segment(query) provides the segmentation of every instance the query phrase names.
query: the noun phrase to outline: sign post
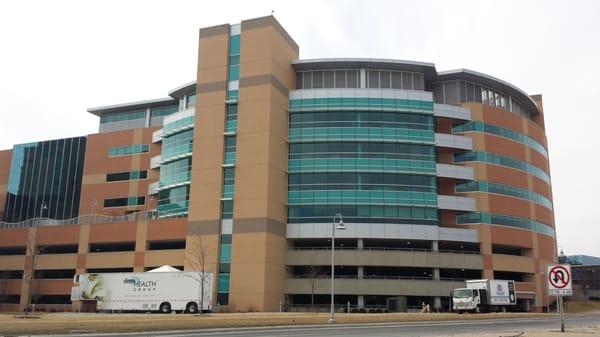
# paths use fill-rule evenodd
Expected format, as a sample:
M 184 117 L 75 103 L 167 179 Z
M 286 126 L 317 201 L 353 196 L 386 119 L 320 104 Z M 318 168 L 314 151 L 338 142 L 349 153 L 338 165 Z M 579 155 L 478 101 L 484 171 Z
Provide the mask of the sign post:
M 563 296 L 572 296 L 572 283 L 571 268 L 570 264 L 556 264 L 552 265 L 548 265 L 547 269 L 548 295 L 557 295 L 557 306 L 559 306 L 560 319 L 561 323 L 561 332 L 564 332 L 564 330 Z

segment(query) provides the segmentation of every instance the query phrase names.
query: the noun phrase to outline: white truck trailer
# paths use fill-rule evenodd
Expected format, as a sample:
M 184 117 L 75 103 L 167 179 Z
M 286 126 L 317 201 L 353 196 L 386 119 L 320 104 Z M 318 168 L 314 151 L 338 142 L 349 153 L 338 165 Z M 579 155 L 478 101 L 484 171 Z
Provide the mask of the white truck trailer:
M 75 275 L 74 280 L 75 285 L 72 289 L 71 297 L 73 301 L 96 302 L 96 310 L 103 311 L 157 311 L 163 313 L 169 313 L 173 311 L 181 311 L 192 313 L 211 310 L 211 300 L 213 277 L 211 273 L 190 272 L 174 271 L 159 271 L 161 272 L 117 273 L 92 273 Z M 205 282 L 202 290 L 201 280 Z
M 515 309 L 517 303 L 515 285 L 515 281 L 511 280 L 479 279 L 481 280 L 467 280 L 465 288 L 454 289 L 452 296 L 453 310 L 459 313 L 467 311 L 473 312 L 502 311 L 502 312 Z

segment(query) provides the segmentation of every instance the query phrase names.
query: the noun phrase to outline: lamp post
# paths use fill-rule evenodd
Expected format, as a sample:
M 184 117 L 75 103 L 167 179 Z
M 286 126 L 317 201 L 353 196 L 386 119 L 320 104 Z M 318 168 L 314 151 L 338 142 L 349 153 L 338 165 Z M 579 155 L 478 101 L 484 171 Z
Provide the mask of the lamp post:
M 43 211 L 48 209 L 47 205 L 46 205 L 45 201 L 42 201 L 42 203 L 40 207 L 40 211 L 39 218 L 42 218 L 43 216 Z
M 334 215 L 332 224 L 331 251 L 331 297 L 330 318 L 328 322 L 331 324 L 336 323 L 335 317 L 334 298 L 334 280 L 335 276 L 334 269 L 335 264 L 334 263 L 335 238 L 335 233 L 336 229 L 339 230 L 345 230 L 346 228 L 343 222 L 343 218 L 341 214 L 338 213 Z M 336 223 L 336 219 L 339 218 L 339 222 Z

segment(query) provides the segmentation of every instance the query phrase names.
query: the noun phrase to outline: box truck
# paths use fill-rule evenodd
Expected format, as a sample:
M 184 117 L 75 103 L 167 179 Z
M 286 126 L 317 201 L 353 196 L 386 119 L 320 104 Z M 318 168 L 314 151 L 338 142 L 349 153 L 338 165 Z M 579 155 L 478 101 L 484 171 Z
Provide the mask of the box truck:
M 163 313 L 169 313 L 173 311 L 179 311 L 191 313 L 211 310 L 211 300 L 213 277 L 212 273 L 188 272 L 182 272 L 174 268 L 165 271 L 165 267 L 160 267 L 163 269 L 158 271 L 122 273 L 91 273 L 75 275 L 74 280 L 75 285 L 72 289 L 71 297 L 73 301 L 81 301 L 86 303 L 95 302 L 97 311 L 157 311 Z M 201 280 L 204 280 L 204 287 L 201 286 Z
M 502 311 L 502 312 L 516 308 L 517 303 L 515 285 L 515 281 L 511 280 L 482 279 L 478 280 L 467 280 L 465 288 L 454 289 L 452 295 L 453 310 L 461 313 L 467 311 L 475 312 Z

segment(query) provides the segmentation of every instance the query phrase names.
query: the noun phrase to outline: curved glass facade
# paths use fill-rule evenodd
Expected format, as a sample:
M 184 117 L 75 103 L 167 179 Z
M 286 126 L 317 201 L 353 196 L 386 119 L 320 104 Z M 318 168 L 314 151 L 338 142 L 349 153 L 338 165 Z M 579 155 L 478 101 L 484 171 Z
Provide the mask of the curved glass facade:
M 553 237 L 555 236 L 555 232 L 553 228 L 543 223 L 524 218 L 499 214 L 476 212 L 472 212 L 456 216 L 457 224 L 472 224 L 479 223 L 515 227 L 537 232 L 543 234 Z
M 193 129 L 189 129 L 169 136 L 163 139 L 163 143 L 161 151 L 161 162 L 167 162 L 173 159 L 186 156 L 190 156 L 192 152 L 193 138 Z
M 4 216 L 2 220 L 9 222 L 16 222 L 37 217 L 45 217 L 55 219 L 67 219 L 76 217 L 79 211 L 80 201 L 80 195 L 82 187 L 84 161 L 87 141 L 86 137 L 71 138 L 15 145 L 13 151 L 10 167 Z
M 503 137 L 520 142 L 537 151 L 545 157 L 547 158 L 548 154 L 544 146 L 535 140 L 523 134 L 509 129 L 478 121 L 472 121 L 462 124 L 454 125 L 452 129 L 452 133 L 460 133 L 472 131 L 481 132 Z
M 495 154 L 487 152 L 475 151 L 463 153 L 454 155 L 454 162 L 456 163 L 476 161 L 499 165 L 524 171 L 533 175 L 550 184 L 550 178 L 548 174 L 541 169 L 531 164 L 505 156 Z
M 437 191 L 435 177 L 434 127 L 431 102 L 411 99 L 354 97 L 330 97 L 310 99 L 290 99 L 288 179 L 288 223 L 329 222 L 332 214 L 341 213 L 347 222 L 384 223 L 437 224 Z
M 162 143 L 160 172 L 158 192 L 157 209 L 159 216 L 164 217 L 178 216 L 187 214 L 189 205 L 189 200 L 191 176 L 191 171 L 193 140 L 193 130 L 194 115 L 180 118 L 164 125 L 162 133 L 163 138 Z
M 552 203 L 549 199 L 540 194 L 527 190 L 508 185 L 485 181 L 469 181 L 471 182 L 461 183 L 455 185 L 455 192 L 481 192 L 492 193 L 511 196 L 529 200 L 537 203 L 551 210 L 553 209 Z

